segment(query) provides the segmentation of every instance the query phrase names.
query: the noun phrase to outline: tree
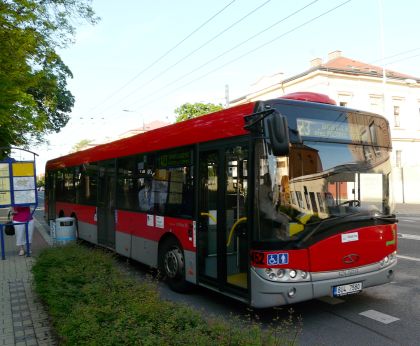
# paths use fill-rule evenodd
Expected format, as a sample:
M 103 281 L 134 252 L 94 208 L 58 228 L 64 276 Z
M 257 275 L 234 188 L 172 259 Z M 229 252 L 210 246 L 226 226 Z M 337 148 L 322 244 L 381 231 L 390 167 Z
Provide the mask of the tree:
M 45 187 L 45 175 L 43 174 L 38 176 L 37 175 L 36 181 L 37 179 L 37 183 L 36 183 L 38 188 L 43 187 Z
M 177 115 L 176 122 L 179 122 L 190 119 L 209 113 L 218 111 L 224 108 L 221 104 L 217 105 L 210 103 L 205 104 L 203 103 L 196 103 L 192 104 L 188 103 L 187 102 L 174 110 Z
M 83 150 L 89 148 L 90 144 L 94 142 L 92 141 L 94 140 L 84 139 L 73 145 L 73 146 L 71 150 L 71 154 L 72 153 Z
M 74 104 L 74 97 L 67 88 L 67 79 L 72 77 L 72 73 L 57 54 L 56 49 L 66 47 L 74 41 L 75 29 L 72 23 L 83 21 L 93 24 L 98 20 L 90 6 L 91 0 L 0 0 L 0 147 L 21 146 L 27 148 L 31 142 L 40 143 L 48 133 L 59 132 L 68 122 L 70 113 Z M 0 152 L 0 156 L 9 153 L 7 149 Z

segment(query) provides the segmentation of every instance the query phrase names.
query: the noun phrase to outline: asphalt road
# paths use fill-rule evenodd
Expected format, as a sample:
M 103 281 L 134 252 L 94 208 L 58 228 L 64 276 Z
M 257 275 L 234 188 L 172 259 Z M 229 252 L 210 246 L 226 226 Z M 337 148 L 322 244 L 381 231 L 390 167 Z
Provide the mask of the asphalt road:
M 159 284 L 161 295 L 164 299 L 180 302 L 203 311 L 207 315 L 211 314 L 228 318 L 235 316 L 247 320 L 256 319 L 265 326 L 277 324 L 291 316 L 296 320 L 301 319 L 302 331 L 298 339 L 299 345 L 420 345 L 420 216 L 401 216 L 399 220 L 398 261 L 395 278 L 391 284 L 366 289 L 360 294 L 337 299 L 329 298 L 301 303 L 277 309 L 250 310 L 247 306 L 229 298 L 200 287 L 188 294 L 178 294 L 170 290 L 163 284 Z M 147 268 L 131 261 L 121 259 L 120 263 L 123 268 L 139 279 L 143 279 L 150 272 Z
M 299 345 L 420 345 L 420 225 L 420 215 L 417 217 L 400 217 L 399 228 L 399 251 L 395 279 L 391 284 L 366 289 L 360 294 L 337 299 L 333 298 L 328 298 L 301 303 L 279 309 L 269 309 L 251 310 L 245 305 L 203 288 L 197 288 L 194 292 L 184 295 L 173 292 L 164 285 L 160 285 L 162 298 L 183 303 L 203 311 L 207 315 L 211 314 L 228 318 L 232 316 L 238 316 L 245 320 L 249 320 L 251 316 L 266 326 L 275 325 L 289 318 L 291 308 L 293 320 L 302 319 L 302 332 L 299 337 Z M 141 265 L 131 263 L 123 265 L 131 274 L 140 278 L 144 278 L 148 271 Z

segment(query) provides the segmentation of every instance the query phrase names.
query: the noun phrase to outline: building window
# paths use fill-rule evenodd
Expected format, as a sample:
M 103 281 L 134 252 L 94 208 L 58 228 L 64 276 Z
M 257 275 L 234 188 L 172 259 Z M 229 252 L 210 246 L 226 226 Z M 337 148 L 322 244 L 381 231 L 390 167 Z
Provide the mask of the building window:
M 396 167 L 400 167 L 402 166 L 401 164 L 402 150 L 396 150 Z
M 353 95 L 352 93 L 344 91 L 340 91 L 339 93 L 338 91 L 338 104 L 342 107 L 348 107 L 352 99 Z
M 394 126 L 396 127 L 400 127 L 400 107 L 399 105 L 395 105 L 393 106 L 394 120 Z
M 393 97 L 392 98 L 393 111 L 394 123 L 394 127 L 400 127 L 401 125 L 401 114 L 403 109 L 405 99 L 403 97 L 395 96 Z
M 383 114 L 383 97 L 380 95 L 370 95 L 370 109 L 373 113 L 382 114 Z

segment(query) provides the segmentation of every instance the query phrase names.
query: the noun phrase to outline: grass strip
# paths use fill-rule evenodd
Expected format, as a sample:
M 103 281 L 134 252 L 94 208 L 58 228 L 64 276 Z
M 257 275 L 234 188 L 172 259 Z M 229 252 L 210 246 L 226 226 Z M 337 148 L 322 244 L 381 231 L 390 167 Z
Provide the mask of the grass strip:
M 34 277 L 36 291 L 48 308 L 49 314 L 61 345 L 270 345 L 293 344 L 294 340 L 284 340 L 277 329 L 262 330 L 258 324 L 253 323 L 245 325 L 237 320 L 230 322 L 216 318 L 204 319 L 200 313 L 183 305 L 160 300 L 156 283 L 150 281 L 142 282 L 135 281 L 119 270 L 112 255 L 100 249 L 85 247 L 78 244 L 46 249 L 38 257 L 32 269 Z

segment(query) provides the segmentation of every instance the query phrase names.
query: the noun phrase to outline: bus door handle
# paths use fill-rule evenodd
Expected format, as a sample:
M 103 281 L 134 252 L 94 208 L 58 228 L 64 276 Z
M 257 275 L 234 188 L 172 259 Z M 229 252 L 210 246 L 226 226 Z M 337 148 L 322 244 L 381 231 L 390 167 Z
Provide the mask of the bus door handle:
M 205 212 L 201 212 L 200 215 L 199 225 L 199 229 L 201 232 L 208 231 L 209 229 L 210 221 L 212 221 L 216 226 L 217 224 L 217 218 L 213 215 L 211 213 Z
M 206 212 L 202 212 L 201 211 L 200 216 L 205 217 L 207 217 L 215 223 L 213 224 L 217 224 L 217 220 L 215 216 L 210 213 Z
M 239 224 L 247 221 L 247 217 L 242 217 L 235 222 L 230 231 L 229 234 L 226 246 L 228 247 L 231 243 L 233 235 L 235 230 Z

